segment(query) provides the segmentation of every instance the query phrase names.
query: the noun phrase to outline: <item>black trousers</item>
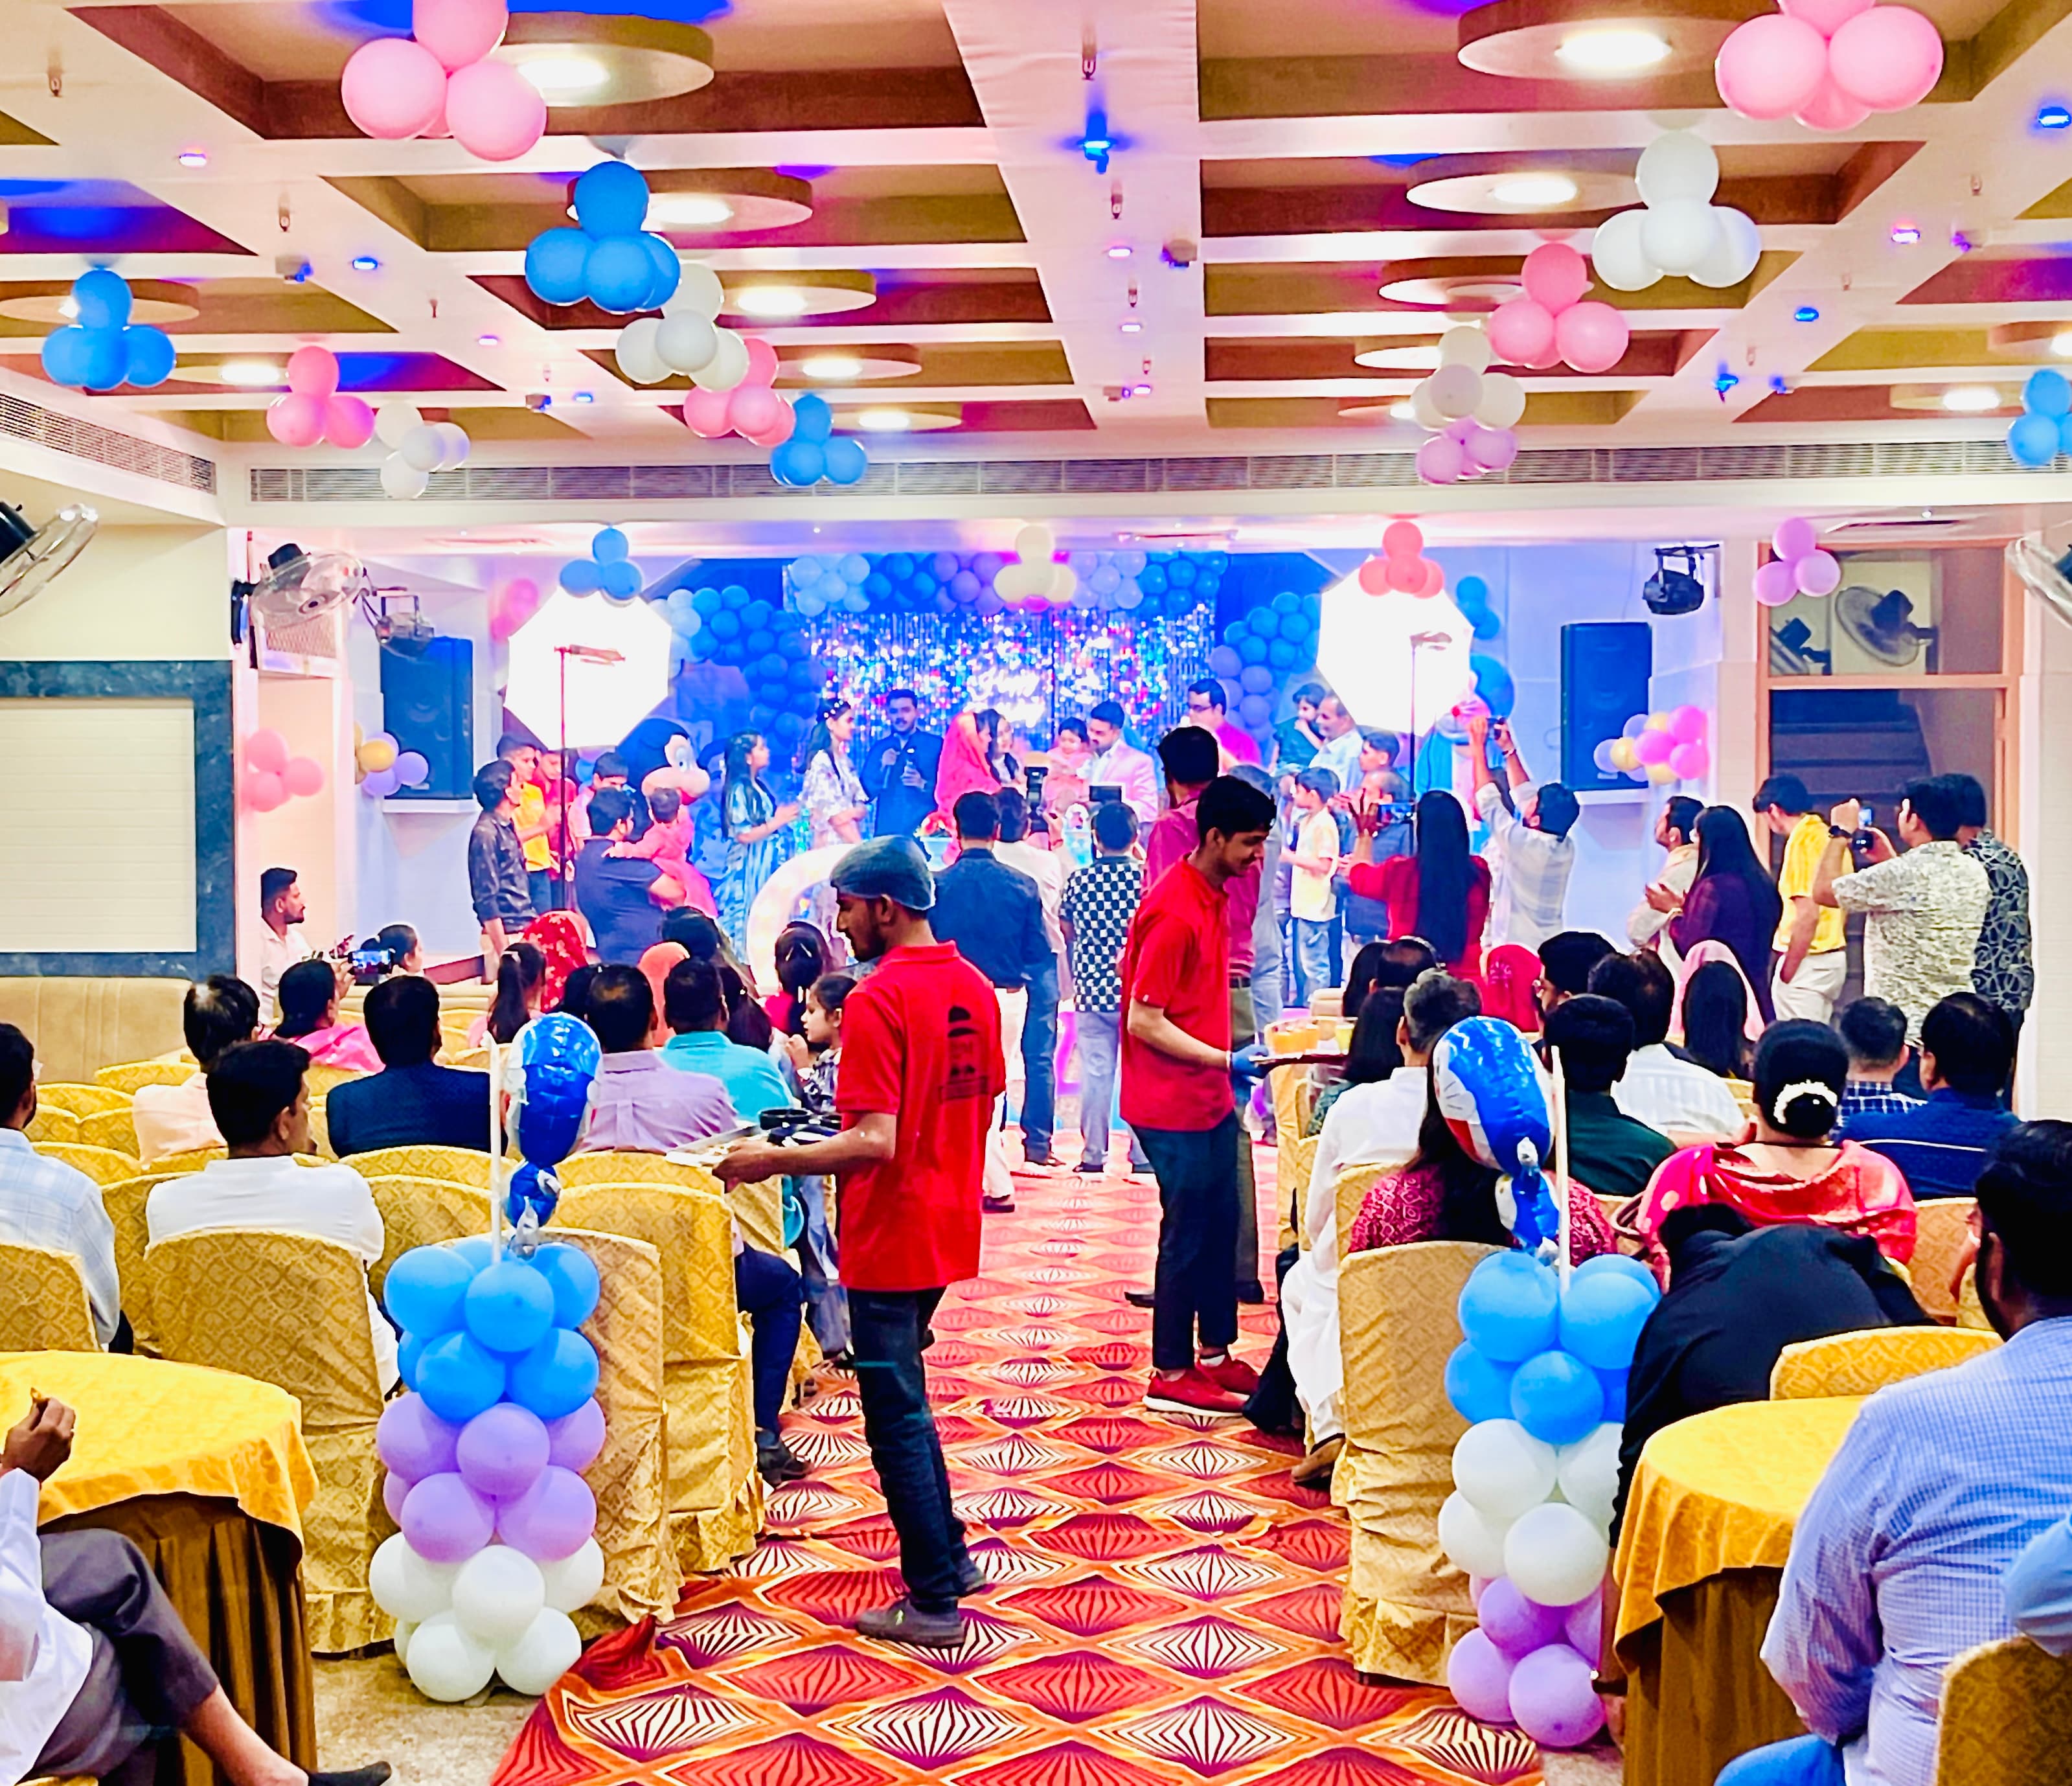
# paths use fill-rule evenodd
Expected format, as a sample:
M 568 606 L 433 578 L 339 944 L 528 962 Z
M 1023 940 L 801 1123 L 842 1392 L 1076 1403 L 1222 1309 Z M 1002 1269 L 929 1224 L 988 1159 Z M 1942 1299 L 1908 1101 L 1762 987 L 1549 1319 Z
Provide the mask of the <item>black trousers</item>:
M 1182 1370 L 1194 1363 L 1197 1335 L 1201 1349 L 1214 1352 L 1232 1344 L 1239 1335 L 1234 1264 L 1239 1216 L 1239 1121 L 1234 1111 L 1207 1130 L 1137 1130 L 1158 1183 L 1161 1211 L 1153 1289 L 1153 1357 L 1155 1368 Z

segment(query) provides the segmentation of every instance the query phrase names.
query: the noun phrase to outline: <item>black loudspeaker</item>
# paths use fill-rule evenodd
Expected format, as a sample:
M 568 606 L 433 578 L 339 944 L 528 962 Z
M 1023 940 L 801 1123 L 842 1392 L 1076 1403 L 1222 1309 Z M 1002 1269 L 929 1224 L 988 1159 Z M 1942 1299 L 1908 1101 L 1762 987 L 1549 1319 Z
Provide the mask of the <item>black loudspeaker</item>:
M 420 752 L 430 767 L 426 786 L 397 790 L 397 800 L 471 798 L 475 763 L 472 728 L 472 642 L 465 639 L 436 636 L 419 651 L 402 652 L 384 643 L 380 648 L 380 677 L 384 729 L 397 738 L 399 751 Z
M 1562 628 L 1562 782 L 1574 791 L 1634 789 L 1638 785 L 1623 774 L 1601 772 L 1593 759 L 1601 742 L 1620 736 L 1625 723 L 1635 714 L 1648 712 L 1652 663 L 1651 630 L 1648 622 L 1576 623 Z

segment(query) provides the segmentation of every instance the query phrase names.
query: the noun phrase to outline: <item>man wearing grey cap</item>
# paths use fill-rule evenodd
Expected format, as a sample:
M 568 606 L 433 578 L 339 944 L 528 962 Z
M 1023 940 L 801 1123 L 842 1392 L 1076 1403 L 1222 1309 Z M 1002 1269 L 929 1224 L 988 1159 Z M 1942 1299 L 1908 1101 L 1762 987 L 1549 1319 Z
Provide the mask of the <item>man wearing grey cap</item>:
M 719 1163 L 719 1176 L 734 1183 L 783 1174 L 832 1174 L 839 1181 L 840 1242 L 865 1434 L 898 1541 L 906 1597 L 858 1616 L 858 1632 L 882 1640 L 954 1648 L 966 1635 L 957 1600 L 986 1585 L 966 1549 L 928 1399 L 921 1351 L 930 1321 L 948 1284 L 978 1272 L 986 1138 L 994 1101 L 1006 1086 L 999 1010 L 990 982 L 930 928 L 936 889 L 924 854 L 911 837 L 888 834 L 850 849 L 829 877 L 838 904 L 837 925 L 859 959 L 874 966 L 847 998 L 835 1102 L 845 1126 L 835 1138 L 798 1146 L 745 1142 Z

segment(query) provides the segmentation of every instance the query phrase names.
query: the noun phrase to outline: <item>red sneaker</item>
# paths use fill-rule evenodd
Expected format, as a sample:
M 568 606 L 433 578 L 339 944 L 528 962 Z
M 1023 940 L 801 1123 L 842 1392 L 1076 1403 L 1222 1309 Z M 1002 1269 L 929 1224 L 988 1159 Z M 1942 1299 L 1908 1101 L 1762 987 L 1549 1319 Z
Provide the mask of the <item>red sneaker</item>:
M 1154 1372 L 1148 1382 L 1144 1404 L 1147 1410 L 1239 1416 L 1243 1411 L 1245 1397 L 1223 1387 L 1197 1365 L 1175 1379 L 1162 1377 Z
M 1221 1389 L 1242 1397 L 1248 1397 L 1257 1388 L 1260 1379 L 1256 1370 L 1232 1354 L 1227 1354 L 1221 1362 L 1211 1364 L 1204 1359 L 1198 1363 L 1197 1369 Z

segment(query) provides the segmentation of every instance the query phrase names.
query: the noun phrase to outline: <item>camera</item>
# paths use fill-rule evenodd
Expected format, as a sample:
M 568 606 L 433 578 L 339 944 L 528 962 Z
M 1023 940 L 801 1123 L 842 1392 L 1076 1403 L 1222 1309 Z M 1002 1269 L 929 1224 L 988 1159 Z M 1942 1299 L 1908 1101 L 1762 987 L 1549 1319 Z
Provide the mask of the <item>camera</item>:
M 351 950 L 347 959 L 354 984 L 368 986 L 377 982 L 399 965 L 401 953 L 371 939 Z

